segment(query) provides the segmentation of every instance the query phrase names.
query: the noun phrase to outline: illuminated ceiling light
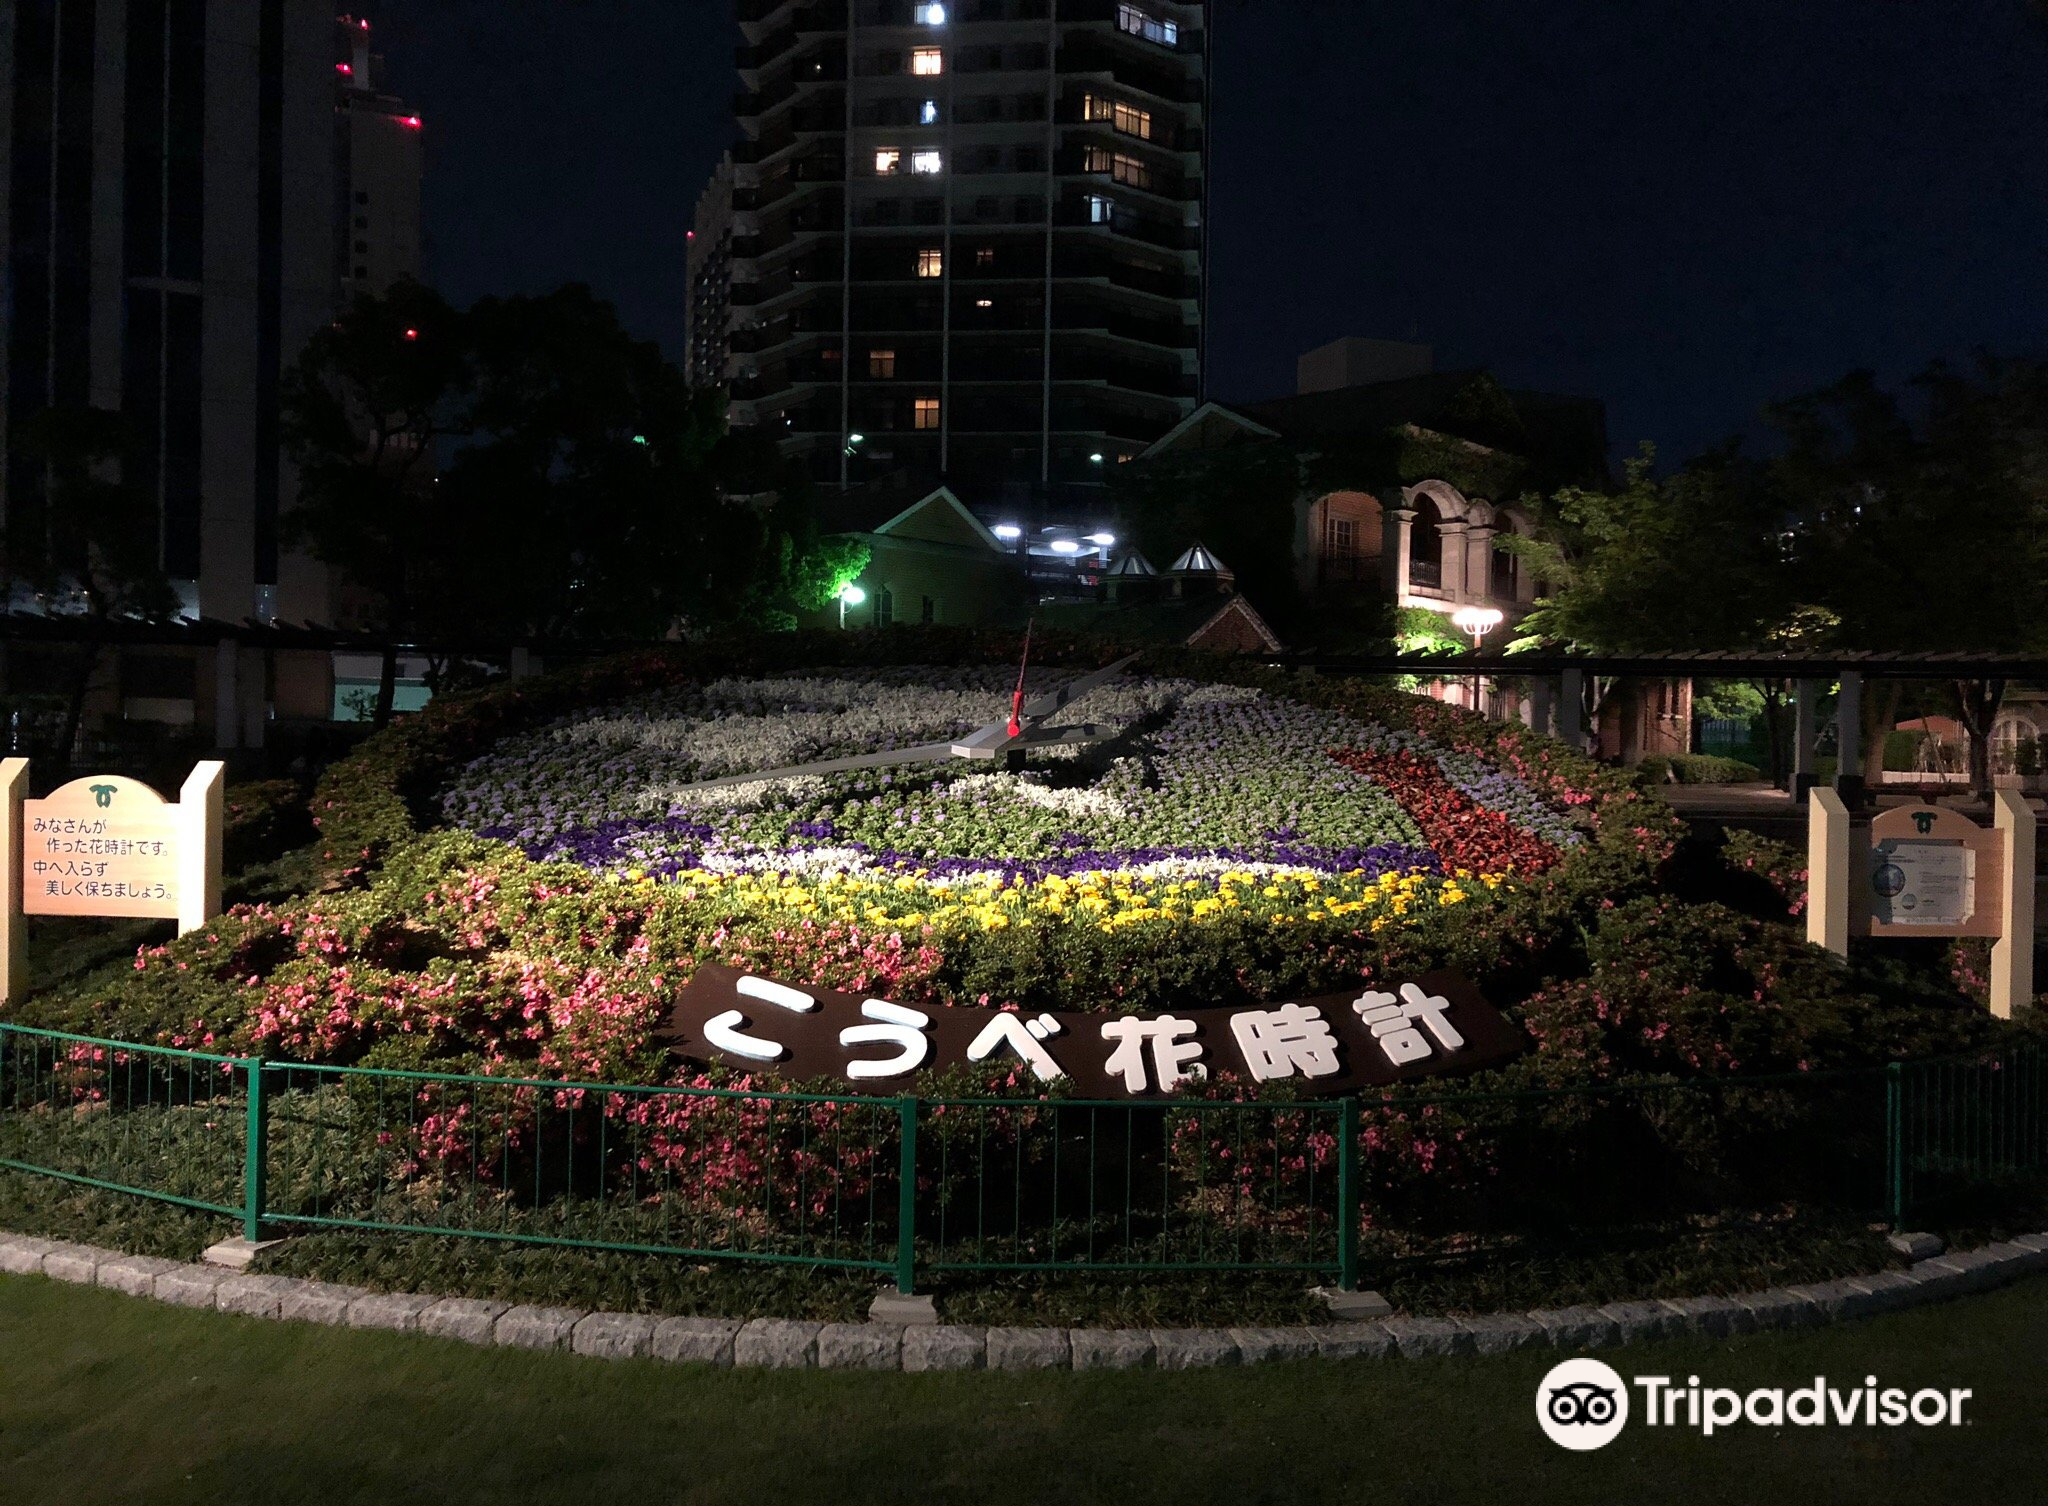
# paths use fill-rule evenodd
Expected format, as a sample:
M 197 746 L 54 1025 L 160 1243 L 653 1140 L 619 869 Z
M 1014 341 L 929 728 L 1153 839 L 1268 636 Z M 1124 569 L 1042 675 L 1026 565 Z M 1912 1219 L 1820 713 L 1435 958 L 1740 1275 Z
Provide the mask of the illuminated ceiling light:
M 999 523 L 992 527 L 991 532 L 998 538 L 1007 541 L 1013 541 L 1021 537 L 1023 531 L 1020 526 L 1008 523 Z
M 1070 539 L 1060 539 L 1052 541 L 1050 548 L 1054 553 L 1064 555 L 1074 555 L 1082 552 L 1082 544 Z
M 864 442 L 866 436 L 860 432 L 853 432 L 848 435 L 848 444 L 857 445 Z
M 1090 542 L 1106 548 L 1112 546 L 1116 543 L 1116 535 L 1105 531 L 1087 535 L 1086 539 Z
M 1089 457 L 1090 461 L 1096 464 L 1100 464 L 1104 462 L 1104 454 L 1100 452 L 1093 452 Z

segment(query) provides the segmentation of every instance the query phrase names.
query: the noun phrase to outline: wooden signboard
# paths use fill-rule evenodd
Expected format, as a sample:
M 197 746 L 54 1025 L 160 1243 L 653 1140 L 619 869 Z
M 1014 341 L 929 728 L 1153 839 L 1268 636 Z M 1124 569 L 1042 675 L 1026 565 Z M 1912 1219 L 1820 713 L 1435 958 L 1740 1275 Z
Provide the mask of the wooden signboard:
M 1852 925 L 1865 934 L 1934 937 L 1997 937 L 2002 931 L 2003 903 L 1999 878 L 2005 862 L 2003 832 L 1983 827 L 1952 809 L 1926 805 L 1897 807 L 1875 816 L 1852 849 L 1861 855 L 1861 870 L 1851 884 Z
M 179 854 L 185 814 L 147 785 L 127 777 L 107 775 L 73 780 L 43 799 L 24 801 L 21 812 L 23 840 L 22 908 L 26 914 L 177 918 L 180 912 Z
M 900 1005 L 880 998 L 773 980 L 708 963 L 695 970 L 660 1034 L 679 1055 L 801 1080 L 836 1077 L 858 1092 L 901 1093 L 916 1073 L 968 1064 L 1012 1067 L 1021 1083 L 1066 1081 L 1084 1099 L 1142 1098 L 1172 1092 L 1184 1083 L 1226 1071 L 1247 1082 L 1280 1083 L 1306 1094 L 1343 1093 L 1501 1065 L 1526 1050 L 1526 1039 L 1464 977 L 1440 972 L 1364 985 L 1344 993 L 1296 1001 L 1136 1015 Z
M 2005 788 L 1993 792 L 1993 826 L 1986 828 L 1956 811 L 1926 803 L 1887 809 L 1864 826 L 1856 825 L 1838 794 L 1823 787 L 1814 790 L 1809 807 L 1807 933 L 1810 942 L 1846 957 L 1852 935 L 1941 938 L 1993 937 L 1989 1006 L 2001 1018 L 2032 1002 L 2037 819 L 2021 794 Z
M 225 765 L 214 760 L 198 763 L 173 803 L 145 783 L 120 775 L 91 775 L 70 781 L 42 799 L 27 799 L 28 760 L 0 760 L 0 991 L 0 1000 L 18 997 L 25 986 L 23 917 L 30 915 L 176 919 L 181 935 L 203 925 L 221 910 Z

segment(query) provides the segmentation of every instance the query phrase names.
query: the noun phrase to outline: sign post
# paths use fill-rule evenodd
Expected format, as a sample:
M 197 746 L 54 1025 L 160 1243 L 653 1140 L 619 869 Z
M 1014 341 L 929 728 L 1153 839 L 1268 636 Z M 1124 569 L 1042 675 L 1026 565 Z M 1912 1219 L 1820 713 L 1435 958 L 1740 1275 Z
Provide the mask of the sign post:
M 0 1002 L 21 998 L 27 989 L 26 920 L 23 908 L 23 839 L 19 814 L 29 786 L 29 762 L 26 758 L 12 757 L 0 761 Z
M 26 987 L 24 918 L 31 914 L 175 919 L 181 936 L 206 924 L 221 909 L 224 824 L 224 763 L 199 762 L 183 785 L 178 802 L 168 802 L 152 787 L 122 775 L 95 775 L 72 780 L 42 799 L 27 799 L 28 760 L 0 760 L 0 965 L 0 1002 L 20 998 Z
M 2035 890 L 2036 818 L 2022 796 L 2008 789 L 1994 792 L 1994 825 L 1986 828 L 1955 811 L 1932 805 L 1903 806 L 1881 812 L 1865 826 L 1853 825 L 1846 804 L 1836 793 L 1816 786 L 1809 807 L 1809 883 L 1807 931 L 1809 941 L 1846 957 L 1850 935 L 1993 938 L 1990 1008 L 2003 1019 L 2032 999 Z
M 2031 1002 L 2034 993 L 2033 958 L 2037 822 L 2019 791 L 2001 789 L 1994 791 L 1994 826 L 2005 839 L 2006 862 L 2001 876 L 2003 881 L 2002 910 L 2008 918 L 2002 934 L 1992 948 L 1990 988 L 1992 1013 L 2002 1018 L 2011 1018 L 2016 1005 Z

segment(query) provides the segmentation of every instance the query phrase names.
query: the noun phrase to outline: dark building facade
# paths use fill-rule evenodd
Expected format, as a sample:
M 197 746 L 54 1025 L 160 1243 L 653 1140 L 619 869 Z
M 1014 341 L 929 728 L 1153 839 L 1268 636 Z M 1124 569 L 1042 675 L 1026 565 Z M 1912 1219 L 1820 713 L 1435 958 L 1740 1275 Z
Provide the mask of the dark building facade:
M 158 499 L 163 565 L 185 591 L 187 609 L 233 621 L 253 615 L 327 618 L 326 572 L 282 549 L 280 524 L 293 484 L 281 451 L 281 374 L 346 293 L 383 283 L 418 259 L 419 120 L 372 90 L 362 22 L 341 22 L 325 0 L 9 0 L 0 10 L 0 348 L 0 505 L 11 540 L 22 545 L 48 529 L 46 476 L 19 440 L 23 425 L 51 406 L 119 411 L 129 435 L 124 477 Z M 374 191 L 385 202 L 359 215 L 385 214 L 388 234 L 355 225 L 358 195 Z
M 910 490 L 943 480 L 976 501 L 1082 495 L 1192 412 L 1200 397 L 1206 189 L 1207 6 L 1194 0 L 822 0 L 739 0 L 741 81 L 725 374 L 735 424 L 773 430 L 822 483 L 854 487 L 890 481 Z
M 728 153 L 699 198 L 689 236 L 687 256 L 688 298 L 687 372 L 693 387 L 725 386 L 732 282 L 734 164 Z

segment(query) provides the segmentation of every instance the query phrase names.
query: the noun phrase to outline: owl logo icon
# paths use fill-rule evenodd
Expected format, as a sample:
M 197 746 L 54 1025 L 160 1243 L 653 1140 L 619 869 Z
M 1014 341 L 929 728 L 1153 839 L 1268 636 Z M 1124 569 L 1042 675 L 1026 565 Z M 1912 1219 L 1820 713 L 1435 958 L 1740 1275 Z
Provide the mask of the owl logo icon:
M 1554 1367 L 1539 1384 L 1536 1401 L 1537 1422 L 1549 1439 L 1570 1451 L 1586 1451 L 1601 1448 L 1618 1435 L 1627 1421 L 1628 1397 L 1626 1384 L 1621 1376 L 1603 1362 L 1585 1357 L 1567 1360 Z

